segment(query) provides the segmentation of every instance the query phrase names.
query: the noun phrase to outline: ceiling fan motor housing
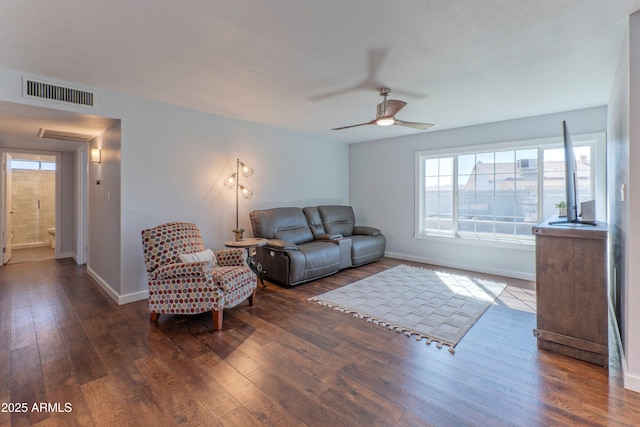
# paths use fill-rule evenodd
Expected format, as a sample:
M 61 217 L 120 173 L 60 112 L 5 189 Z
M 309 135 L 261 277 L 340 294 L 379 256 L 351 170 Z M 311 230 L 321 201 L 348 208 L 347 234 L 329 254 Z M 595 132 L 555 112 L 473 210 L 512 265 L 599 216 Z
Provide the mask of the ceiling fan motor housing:
M 391 93 L 391 90 L 389 88 L 383 87 L 384 88 L 380 88 L 379 91 L 380 96 L 386 97 L 387 96 Z

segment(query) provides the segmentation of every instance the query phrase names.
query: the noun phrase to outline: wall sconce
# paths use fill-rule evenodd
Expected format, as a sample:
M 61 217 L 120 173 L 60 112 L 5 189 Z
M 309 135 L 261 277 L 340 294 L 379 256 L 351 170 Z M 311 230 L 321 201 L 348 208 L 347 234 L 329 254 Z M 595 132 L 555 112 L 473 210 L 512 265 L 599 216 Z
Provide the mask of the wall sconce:
M 239 197 L 241 194 L 244 199 L 250 199 L 253 195 L 253 191 L 248 187 L 239 184 L 239 178 L 240 174 L 246 177 L 252 176 L 254 172 L 251 167 L 244 163 L 243 164 L 238 157 L 236 167 L 236 172 L 227 177 L 224 182 L 224 186 L 227 188 L 236 190 L 236 231 L 239 227 L 238 213 L 239 211 Z
M 91 162 L 95 164 L 100 164 L 101 162 L 101 149 L 92 149 L 91 152 Z
M 97 172 L 96 185 L 100 185 L 101 181 L 100 175 L 101 153 L 101 149 L 91 149 L 90 154 L 90 159 L 92 164 L 94 164 L 98 165 L 97 170 Z

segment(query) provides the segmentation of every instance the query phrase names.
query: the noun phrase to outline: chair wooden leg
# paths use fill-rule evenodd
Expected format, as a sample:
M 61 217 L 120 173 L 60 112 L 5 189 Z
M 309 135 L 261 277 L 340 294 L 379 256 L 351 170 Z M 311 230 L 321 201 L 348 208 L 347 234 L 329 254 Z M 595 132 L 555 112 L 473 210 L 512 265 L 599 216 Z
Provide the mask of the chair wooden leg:
M 258 288 L 254 289 L 253 293 L 249 296 L 248 301 L 250 306 L 253 306 L 254 304 L 255 297 L 256 295 L 257 289 Z
M 213 322 L 213 329 L 214 331 L 218 331 L 222 329 L 223 319 L 223 310 L 219 310 L 219 311 L 212 310 Z
M 154 322 L 158 320 L 160 316 L 160 314 L 158 313 L 153 313 L 153 311 L 150 315 L 150 322 Z

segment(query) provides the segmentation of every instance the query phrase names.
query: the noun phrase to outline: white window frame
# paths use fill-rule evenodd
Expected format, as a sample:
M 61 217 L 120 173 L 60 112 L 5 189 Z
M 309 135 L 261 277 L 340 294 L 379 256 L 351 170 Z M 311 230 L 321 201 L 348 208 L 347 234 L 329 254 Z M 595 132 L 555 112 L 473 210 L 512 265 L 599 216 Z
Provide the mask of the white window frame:
M 56 165 L 55 161 L 46 161 L 40 160 L 22 159 L 18 158 L 12 161 L 12 169 L 17 170 L 48 171 L 56 171 Z M 25 168 L 26 164 L 31 164 L 31 167 L 26 167 Z M 42 166 L 45 165 L 45 167 Z
M 415 153 L 415 214 L 414 237 L 418 239 L 455 239 L 462 243 L 480 243 L 487 246 L 511 246 L 534 245 L 534 239 L 509 239 L 495 238 L 488 236 L 475 236 L 461 235 L 456 232 L 458 189 L 457 183 L 458 173 L 458 162 L 454 159 L 453 170 L 453 202 L 454 230 L 450 232 L 441 232 L 423 229 L 425 191 L 424 193 L 425 179 L 424 160 L 428 158 L 455 157 L 465 154 L 474 154 L 511 150 L 530 149 L 534 148 L 538 150 L 538 158 L 541 159 L 543 150 L 553 148 L 562 148 L 564 140 L 560 137 L 516 141 L 459 147 L 447 149 L 439 149 L 419 151 Z M 606 220 L 606 134 L 603 132 L 588 134 L 572 135 L 573 146 L 591 144 L 590 158 L 591 162 L 591 198 L 596 200 L 596 211 L 598 220 Z M 543 198 L 541 194 L 542 190 L 544 161 L 538 161 L 538 222 L 542 221 L 547 218 L 541 218 Z

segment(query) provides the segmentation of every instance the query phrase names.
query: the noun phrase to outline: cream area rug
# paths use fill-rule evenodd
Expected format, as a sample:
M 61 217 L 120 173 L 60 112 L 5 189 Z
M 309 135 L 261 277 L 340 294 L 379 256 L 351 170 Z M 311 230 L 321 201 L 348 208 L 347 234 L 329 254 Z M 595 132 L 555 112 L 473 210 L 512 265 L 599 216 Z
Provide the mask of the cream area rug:
M 405 265 L 400 265 L 354 283 L 309 299 L 309 300 L 346 313 L 353 313 L 353 317 L 360 318 L 408 336 L 414 336 L 419 340 L 425 339 L 427 344 L 436 341 L 438 348 L 447 345 L 451 354 L 459 342 L 504 289 L 507 284 L 490 280 Z

